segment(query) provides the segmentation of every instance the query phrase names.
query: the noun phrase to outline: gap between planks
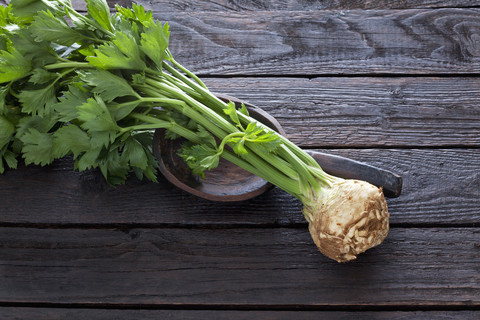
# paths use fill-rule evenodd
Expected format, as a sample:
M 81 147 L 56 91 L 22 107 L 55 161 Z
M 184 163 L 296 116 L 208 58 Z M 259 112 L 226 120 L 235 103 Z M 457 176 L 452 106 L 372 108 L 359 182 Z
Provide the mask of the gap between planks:
M 157 229 L 210 229 L 214 230 L 227 229 L 274 229 L 278 228 L 299 229 L 308 229 L 308 223 L 297 222 L 291 223 L 284 223 L 280 222 L 276 223 L 219 223 L 177 223 L 62 223 L 10 223 L 0 223 L 0 228 L 17 228 L 40 229 L 73 229 L 96 230 L 100 229 L 119 230 L 128 233 L 136 229 L 148 229 L 152 230 Z M 431 223 L 427 222 L 423 223 L 412 223 L 404 222 L 402 223 L 390 223 L 390 228 L 403 229 L 414 229 L 429 228 L 448 229 L 452 228 L 473 229 L 480 227 L 477 223 Z
M 391 312 L 398 311 L 473 311 L 480 310 L 480 305 L 466 305 L 462 304 L 454 305 L 435 304 L 417 305 L 411 305 L 407 304 L 401 305 L 309 305 L 293 304 L 289 305 L 259 304 L 190 304 L 141 304 L 115 303 L 56 303 L 34 302 L 8 302 L 0 301 L 0 316 L 2 308 L 22 308 L 51 309 L 78 309 L 101 310 L 175 310 L 179 311 L 183 310 L 202 311 L 344 311 L 348 312 L 371 311 L 379 312 L 384 311 Z

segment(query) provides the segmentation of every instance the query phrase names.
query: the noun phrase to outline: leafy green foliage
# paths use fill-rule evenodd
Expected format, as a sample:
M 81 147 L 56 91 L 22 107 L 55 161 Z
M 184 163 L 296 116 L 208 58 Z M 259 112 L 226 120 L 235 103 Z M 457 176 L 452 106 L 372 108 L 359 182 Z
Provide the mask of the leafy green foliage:
M 55 63 L 58 58 L 50 42 L 40 42 L 36 41 L 30 31 L 30 27 L 24 27 L 21 29 L 16 31 L 8 38 L 11 42 L 11 46 L 15 48 L 25 61 L 24 64 L 25 74 L 28 74 L 33 68 L 40 68 L 50 63 Z
M 52 116 L 43 117 L 36 115 L 34 116 L 25 116 L 21 118 L 18 122 L 16 126 L 16 130 L 15 137 L 20 139 L 31 127 L 41 132 L 48 132 L 54 127 L 57 122 L 56 118 Z
M 18 163 L 16 158 L 16 154 L 9 150 L 5 147 L 4 149 L 0 150 L 0 174 L 3 174 L 5 171 L 5 166 L 12 169 L 16 169 Z
M 7 112 L 6 105 L 6 100 L 10 87 L 11 86 L 8 85 L 0 87 L 0 115 L 2 115 L 6 113 Z
M 100 147 L 96 147 L 98 148 L 91 148 L 87 151 L 79 156 L 76 160 L 74 166 L 75 170 L 83 171 L 91 169 L 99 167 L 98 166 L 97 158 L 98 159 L 99 158 L 101 151 L 102 153 L 102 148 Z
M 69 46 L 75 43 L 84 40 L 84 36 L 76 30 L 71 28 L 66 22 L 63 17 L 54 16 L 50 11 L 41 11 L 35 16 L 34 21 L 31 25 L 30 30 L 36 41 L 47 41 Z
M 11 8 L 11 6 L 0 6 L 0 27 L 3 27 L 10 23 L 10 19 L 11 13 L 10 14 Z
M 77 118 L 78 115 L 77 108 L 78 107 L 85 103 L 87 99 L 91 97 L 89 93 L 84 91 L 81 87 L 75 84 L 70 84 L 67 91 L 62 92 L 62 97 L 59 98 L 59 102 L 52 106 L 54 110 L 55 110 L 59 117 L 59 121 L 65 122 L 69 122 Z
M 235 153 L 240 156 L 244 156 L 248 154 L 247 145 L 254 144 L 265 153 L 275 152 L 282 142 L 274 131 L 265 131 L 265 128 L 260 125 L 256 122 L 250 122 L 244 132 L 231 133 L 224 138 L 217 152 L 220 154 L 223 152 L 223 145 L 226 144 L 230 145 Z M 237 117 L 232 119 L 238 119 Z
M 145 150 L 142 144 L 137 140 L 132 137 L 126 140 L 124 150 L 123 152 L 128 160 L 132 166 L 137 167 L 141 169 L 145 169 L 148 165 L 148 158 L 146 154 Z
M 177 70 L 196 80 L 195 76 L 175 61 L 169 50 L 169 25 L 154 20 L 152 12 L 140 5 L 132 4 L 131 8 L 116 7 L 118 12 L 112 16 L 106 0 L 86 0 L 88 15 L 77 13 L 69 0 L 12 0 L 8 7 L 0 6 L 0 98 L 0 172 L 17 166 L 16 158 L 22 153 L 26 164 L 47 165 L 55 159 L 70 155 L 74 157 L 76 170 L 99 169 L 109 184 L 122 184 L 132 171 L 139 179 L 156 180 L 157 163 L 152 151 L 153 128 L 168 128 L 166 136 L 173 139 L 180 133 L 195 142 L 184 144 L 180 154 L 195 174 L 205 176 L 205 171 L 217 167 L 221 156 L 227 146 L 246 163 L 252 162 L 248 151 L 275 153 L 280 143 L 278 135 L 256 123 L 247 123 L 248 110 L 243 104 L 238 110 L 233 102 L 228 103 L 221 114 L 200 110 L 207 101 L 213 101 L 206 90 L 200 90 L 188 83 L 170 68 Z M 169 61 L 167 74 L 163 69 L 165 61 Z M 212 127 L 198 126 L 208 120 Z M 195 99 L 202 104 L 191 103 Z M 217 147 L 217 139 L 223 139 Z M 234 125 L 226 125 L 225 120 Z M 202 114 L 208 114 L 204 120 Z
M 157 25 L 153 22 L 152 13 L 137 5 L 133 5 L 132 9 L 123 9 L 113 18 L 105 0 L 87 0 L 88 16 L 83 17 L 74 11 L 69 0 L 13 0 L 8 7 L 0 6 L 0 83 L 7 83 L 0 88 L 0 173 L 7 167 L 16 167 L 17 152 L 22 152 L 26 163 L 45 165 L 58 158 L 73 154 L 76 170 L 99 168 L 109 183 L 114 184 L 122 183 L 131 170 L 139 177 L 156 181 L 157 163 L 152 152 L 152 132 L 134 129 L 142 124 L 128 116 L 138 108 L 150 109 L 150 105 L 143 107 L 132 85 L 144 86 L 146 78 L 145 70 L 150 67 L 159 68 L 152 59 L 161 58 L 168 45 L 168 26 Z M 76 62 L 91 64 L 85 69 L 79 64 L 78 75 L 61 70 L 61 63 L 68 62 L 73 68 Z M 131 125 L 131 129 L 120 128 L 116 121 Z M 49 64 L 58 64 L 60 68 L 49 68 Z M 69 17 L 71 24 L 66 23 L 65 16 Z M 163 51 L 159 55 L 155 50 L 159 48 Z M 128 70 L 124 75 L 117 70 Z M 161 66 L 162 61 L 155 61 Z
M 147 24 L 153 21 L 153 16 L 152 11 L 148 10 L 144 10 L 146 9 L 141 5 L 135 4 L 137 3 L 132 3 L 132 7 L 131 8 L 127 8 L 116 5 L 116 10 L 120 16 L 133 21 L 138 22 L 142 24 Z
M 17 16 L 23 18 L 27 20 L 33 20 L 35 15 L 40 11 L 49 9 L 48 5 L 44 1 L 38 0 L 11 0 L 10 4 L 12 8 L 12 13 Z
M 38 164 L 43 166 L 49 164 L 54 160 L 53 139 L 52 135 L 48 133 L 41 132 L 34 128 L 29 128 L 23 136 L 20 139 L 24 144 L 22 152 L 25 159 L 25 164 Z
M 187 144 L 182 147 L 179 155 L 186 163 L 192 171 L 193 174 L 199 175 L 203 178 L 205 178 L 204 171 L 216 168 L 219 162 L 219 157 L 218 153 L 216 149 L 205 145 Z
M 209 147 L 216 148 L 217 146 L 216 140 L 215 140 L 214 136 L 203 127 L 204 126 L 197 125 L 197 131 L 196 133 L 197 137 L 201 140 L 203 144 Z
M 7 50 L 7 44 L 9 41 L 8 36 L 17 31 L 23 26 L 22 20 L 12 14 L 12 6 L 10 5 L 4 7 L 0 5 L 0 40 L 2 40 L 0 46 L 0 50 Z
M 137 96 L 137 94 L 130 85 L 124 78 L 117 76 L 109 71 L 98 69 L 92 69 L 81 73 L 81 79 L 86 83 L 92 87 L 92 92 L 99 95 L 104 101 L 109 102 L 113 100 L 118 97 L 129 96 Z
M 89 150 L 90 148 L 90 139 L 87 133 L 82 130 L 76 125 L 71 124 L 69 125 L 63 126 L 56 131 L 53 135 L 54 141 L 54 145 L 53 156 L 56 158 L 61 158 L 72 153 L 74 158 L 77 158 L 80 154 Z
M 130 37 L 125 33 L 116 31 L 113 41 L 100 46 L 96 49 L 94 49 L 95 56 L 89 56 L 85 59 L 97 67 L 103 69 L 129 69 L 142 71 L 146 69 L 146 65 L 141 55 L 140 49 L 134 38 Z
M 23 77 L 29 73 L 31 69 L 31 61 L 26 58 L 15 48 L 11 47 L 8 51 L 0 51 L 0 83 L 9 82 Z
M 153 141 L 153 136 L 152 132 L 148 131 L 147 132 L 135 133 L 131 135 L 129 140 L 133 140 L 144 149 L 141 152 L 138 147 L 133 147 L 137 150 L 134 155 L 130 155 L 131 151 L 124 149 L 121 156 L 127 157 L 130 163 L 137 178 L 141 180 L 145 177 L 151 181 L 156 182 L 157 180 L 156 176 L 156 172 L 158 165 L 157 161 L 153 155 L 152 149 Z
M 196 136 L 203 142 L 201 144 L 185 143 L 180 150 L 179 155 L 186 163 L 192 171 L 193 174 L 199 175 L 203 178 L 205 178 L 204 171 L 213 169 L 217 167 L 219 163 L 220 157 L 223 151 L 218 149 L 215 138 L 203 127 L 197 124 Z
M 140 43 L 140 30 L 142 29 L 142 25 L 139 22 L 130 20 L 121 15 L 117 15 L 114 21 L 114 25 L 115 33 L 123 33 L 134 40 L 136 44 Z
M 132 75 L 132 85 L 141 85 L 145 84 L 146 80 L 146 76 L 145 73 L 136 73 Z
M 144 53 L 153 61 L 159 70 L 162 70 L 162 66 L 169 40 L 169 27 L 167 23 L 163 26 L 159 23 L 149 22 L 146 26 L 145 32 L 141 34 L 141 48 Z
M 15 132 L 15 125 L 6 118 L 4 116 L 0 116 L 0 150 L 4 147 L 9 144 Z
M 86 0 L 87 5 L 87 9 L 90 16 L 97 21 L 100 26 L 109 31 L 113 31 L 113 27 L 110 21 L 110 11 L 107 2 L 103 0 Z
M 245 140 L 251 143 L 254 143 L 264 150 L 264 152 L 275 152 L 282 143 L 277 133 L 273 131 L 266 132 L 264 128 L 257 122 L 252 122 L 248 124 L 248 125 L 245 131 Z
M 29 114 L 39 115 L 43 116 L 51 112 L 51 108 L 57 101 L 56 92 L 56 88 L 53 83 L 37 89 L 27 90 L 22 91 L 18 96 L 19 100 L 22 105 L 22 111 Z
M 115 121 L 119 121 L 125 118 L 133 112 L 137 107 L 137 106 L 141 103 L 137 100 L 127 102 L 118 104 L 112 103 L 109 106 L 109 108 L 114 117 Z
M 249 153 L 245 147 L 245 136 L 242 137 L 233 137 L 228 140 L 229 143 L 233 144 L 233 146 L 232 148 L 236 154 L 241 155 L 245 155 Z
M 121 157 L 118 145 L 112 145 L 108 151 L 100 154 L 99 158 L 97 158 L 98 166 L 104 177 L 109 184 L 114 185 L 123 184 L 127 178 L 130 168 L 126 159 Z
M 246 116 L 249 116 L 249 113 L 244 103 L 241 103 L 241 109 L 239 111 Z
M 92 137 L 92 146 L 98 147 L 103 146 L 107 147 L 111 143 L 115 141 L 117 134 L 120 129 L 106 105 L 104 101 L 99 96 L 95 96 L 95 98 L 90 98 L 83 104 L 77 107 L 78 113 L 78 120 L 82 121 L 81 127 L 89 132 Z
M 49 82 L 52 81 L 58 77 L 58 74 L 50 72 L 42 68 L 37 68 L 32 71 L 32 74 L 29 80 L 29 82 L 33 83 L 34 84 L 44 84 Z
M 226 115 L 229 115 L 230 119 L 234 122 L 233 123 L 237 125 L 237 127 L 242 128 L 237 112 L 235 104 L 231 101 L 229 101 L 226 105 L 225 109 L 223 110 Z

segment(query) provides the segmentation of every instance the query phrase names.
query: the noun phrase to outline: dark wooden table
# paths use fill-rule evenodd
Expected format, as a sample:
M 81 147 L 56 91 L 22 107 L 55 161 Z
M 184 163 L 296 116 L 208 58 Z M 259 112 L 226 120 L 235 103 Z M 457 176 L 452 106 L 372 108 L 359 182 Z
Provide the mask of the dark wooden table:
M 287 0 L 253 1 L 192 1 L 153 0 L 140 2 L 171 25 L 171 49 L 177 59 L 202 77 L 212 90 L 232 95 L 264 108 L 283 125 L 289 138 L 302 147 L 350 157 L 403 175 L 404 187 L 401 197 L 387 200 L 391 214 L 391 231 L 385 242 L 348 264 L 339 264 L 320 255 L 310 237 L 298 201 L 276 188 L 250 201 L 238 203 L 214 203 L 185 194 L 160 177 L 158 184 L 129 179 L 125 186 L 114 188 L 107 186 L 98 172 L 77 173 L 68 158 L 47 167 L 24 166 L 0 176 L 0 319 L 407 319 L 480 319 L 480 4 L 478 0 L 327 1 Z M 118 1 L 125 6 L 131 1 Z

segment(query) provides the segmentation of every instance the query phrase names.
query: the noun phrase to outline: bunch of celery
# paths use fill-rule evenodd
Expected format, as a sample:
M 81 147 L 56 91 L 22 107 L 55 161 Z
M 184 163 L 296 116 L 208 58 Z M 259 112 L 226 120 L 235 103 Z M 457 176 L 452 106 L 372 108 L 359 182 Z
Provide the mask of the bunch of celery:
M 156 181 L 156 162 L 152 152 L 152 131 L 158 128 L 166 128 L 169 138 L 183 137 L 189 141 L 179 153 L 195 174 L 203 175 L 204 171 L 216 167 L 221 157 L 261 177 L 299 199 L 304 205 L 303 212 L 315 243 L 324 254 L 338 261 L 347 261 L 355 258 L 357 254 L 382 242 L 388 232 L 388 210 L 381 190 L 365 182 L 342 179 L 326 174 L 310 156 L 290 141 L 250 117 L 245 107 L 237 109 L 232 102 L 225 103 L 212 94 L 199 78 L 176 61 L 168 48 L 169 34 L 168 25 L 154 20 L 152 12 L 134 4 L 130 9 L 118 6 L 112 15 L 105 0 L 87 0 L 88 15 L 79 14 L 68 0 L 12 0 L 9 6 L 0 8 L 0 174 L 7 168 L 16 168 L 18 155 L 22 155 L 26 164 L 48 165 L 55 159 L 71 155 L 75 161 L 75 169 L 81 171 L 98 167 L 107 181 L 113 185 L 123 183 L 132 170 L 138 177 Z

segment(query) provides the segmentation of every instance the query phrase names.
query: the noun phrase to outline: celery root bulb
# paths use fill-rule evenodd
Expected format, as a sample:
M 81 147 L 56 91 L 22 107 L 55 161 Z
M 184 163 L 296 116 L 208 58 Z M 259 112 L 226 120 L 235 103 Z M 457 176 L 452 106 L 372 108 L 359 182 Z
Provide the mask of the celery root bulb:
M 389 230 L 389 214 L 382 190 L 364 181 L 339 179 L 311 206 L 304 207 L 304 214 L 309 223 L 309 230 L 314 241 L 321 252 L 330 258 L 340 262 L 345 262 L 355 259 L 357 255 L 381 243 L 387 235 Z

